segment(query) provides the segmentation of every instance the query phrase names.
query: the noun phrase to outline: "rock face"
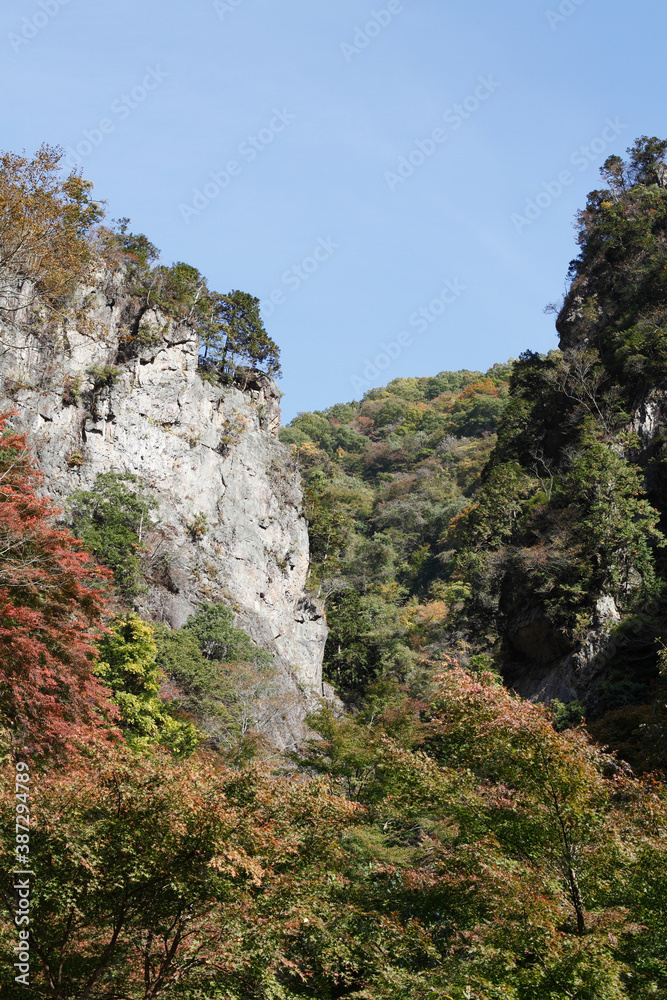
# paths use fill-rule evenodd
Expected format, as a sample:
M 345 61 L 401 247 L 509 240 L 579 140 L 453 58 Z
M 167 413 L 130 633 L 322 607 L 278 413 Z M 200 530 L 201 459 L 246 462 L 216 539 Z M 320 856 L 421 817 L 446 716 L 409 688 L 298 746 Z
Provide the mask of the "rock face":
M 661 511 L 667 510 L 667 390 L 651 387 L 644 393 L 635 406 L 631 428 L 637 435 L 639 440 L 639 448 L 633 458 L 644 470 L 648 496 L 653 504 Z
M 15 408 L 14 428 L 25 432 L 45 477 L 45 492 L 62 502 L 77 488 L 92 489 L 98 473 L 110 471 L 135 473 L 158 503 L 157 524 L 145 537 L 150 549 L 149 592 L 140 599 L 141 612 L 179 628 L 203 601 L 224 601 L 234 609 L 238 623 L 257 642 L 273 652 L 283 707 L 271 724 L 271 734 L 282 746 L 293 744 L 303 733 L 303 717 L 322 695 L 321 667 L 327 627 L 321 609 L 304 591 L 309 562 L 307 526 L 302 514 L 299 474 L 287 449 L 276 440 L 280 421 L 279 393 L 275 384 L 264 378 L 246 391 L 205 382 L 197 372 L 198 342 L 192 329 L 153 311 L 139 310 L 124 290 L 122 273 L 80 293 L 78 315 L 55 335 L 40 307 L 26 306 L 0 327 L 0 405 L 3 410 Z
M 591 707 L 596 705 L 597 687 L 605 667 L 617 652 L 617 645 L 609 632 L 621 619 L 613 598 L 604 594 L 597 599 L 593 625 L 584 639 L 576 644 L 569 640 L 564 630 L 556 629 L 540 607 L 536 605 L 531 609 L 516 607 L 506 623 L 506 633 L 516 657 L 505 678 L 508 685 L 526 698 L 541 702 L 557 700 L 566 703 L 577 700 Z
M 557 318 L 556 327 L 559 334 L 559 346 L 562 351 L 571 348 L 588 348 L 609 320 L 614 310 L 613 304 L 606 301 L 604 309 L 591 294 L 590 283 L 585 275 L 578 277 L 573 283 L 565 298 L 562 308 Z
M 532 595 L 525 576 L 520 571 L 506 574 L 500 599 L 503 633 L 512 652 L 512 661 L 505 678 L 508 684 L 524 696 L 537 701 L 560 700 L 564 702 L 576 700 L 595 710 L 597 706 L 599 684 L 605 677 L 608 665 L 623 652 L 623 637 L 613 632 L 623 617 L 610 594 L 598 593 L 589 630 L 579 642 L 570 641 L 564 631 L 556 628 L 549 619 L 538 599 Z M 664 515 L 667 505 L 667 390 L 645 383 L 638 388 L 632 403 L 632 418 L 626 429 L 636 437 L 623 455 L 642 470 L 648 500 Z M 612 296 L 613 284 L 609 284 L 606 295 L 600 296 L 600 276 L 583 274 L 575 280 L 566 298 L 556 324 L 560 337 L 559 346 L 562 351 L 588 349 L 597 345 L 606 328 L 619 315 L 619 306 Z

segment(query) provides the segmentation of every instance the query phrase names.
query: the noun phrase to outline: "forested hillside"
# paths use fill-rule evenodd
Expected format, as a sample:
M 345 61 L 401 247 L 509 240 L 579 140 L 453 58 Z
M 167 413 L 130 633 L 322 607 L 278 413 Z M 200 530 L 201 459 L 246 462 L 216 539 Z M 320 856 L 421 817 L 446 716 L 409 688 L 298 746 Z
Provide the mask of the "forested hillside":
M 667 192 L 663 158 L 667 143 L 643 138 L 630 151 L 629 162 L 610 156 L 601 172 L 609 187 L 592 193 L 578 220 L 580 253 L 570 266 L 571 289 L 557 316 L 562 347 L 544 356 L 530 352 L 487 373 L 443 373 L 431 379 L 399 379 L 353 403 L 297 417 L 281 435 L 298 457 L 307 490 L 314 550 L 312 584 L 326 599 L 331 632 L 325 658 L 327 673 L 354 702 L 377 677 L 414 688 L 425 681 L 416 664 L 435 666 L 444 653 L 466 666 L 484 664 L 501 674 L 509 686 L 553 705 L 562 720 L 587 718 L 597 732 L 641 766 L 665 766 L 665 756 L 654 727 L 664 696 L 658 663 L 663 652 L 666 494 L 664 473 L 665 383 L 664 329 L 667 300 Z
M 197 607 L 175 628 L 144 597 L 156 584 L 173 597 L 190 584 L 164 544 L 150 478 L 114 467 L 54 505 L 26 434 L 16 432 L 21 405 L 57 388 L 59 406 L 98 427 L 103 391 L 140 384 L 127 376 L 164 347 L 174 316 L 197 332 L 191 380 L 211 388 L 220 407 L 240 397 L 260 434 L 268 417 L 249 396 L 258 378 L 277 373 L 278 351 L 261 324 L 255 299 L 238 291 L 221 297 L 187 264 L 162 265 L 147 237 L 129 234 L 126 219 L 107 229 L 87 181 L 59 173 L 59 152 L 43 148 L 32 161 L 7 154 L 0 162 L 0 317 L 4 338 L 23 336 L 60 349 L 81 331 L 93 337 L 94 281 L 113 279 L 132 307 L 117 365 L 58 383 L 59 369 L 5 380 L 15 408 L 0 417 L 0 991 L 3 996 L 82 1000 L 648 1000 L 667 995 L 667 833 L 664 587 L 665 298 L 667 291 L 667 143 L 643 138 L 624 161 L 611 157 L 580 221 L 580 256 L 571 266 L 572 286 L 558 317 L 562 347 L 546 356 L 531 353 L 488 370 L 399 379 L 355 402 L 300 416 L 281 434 L 301 469 L 312 552 L 308 599 L 295 603 L 329 619 L 325 672 L 347 705 L 320 700 L 301 745 L 285 753 L 261 721 L 286 711 L 274 678 L 275 656 L 239 625 L 240 606 L 195 589 Z M 303 528 L 287 452 L 273 441 L 267 512 L 292 510 Z M 214 526 L 203 511 L 180 526 L 196 549 L 193 577 L 216 557 L 237 565 L 234 552 L 205 546 Z M 265 581 L 283 595 L 298 552 L 271 551 Z M 88 455 L 61 442 L 58 489 Z M 235 456 L 244 430 L 226 424 L 214 455 Z M 40 419 L 57 439 L 56 410 L 40 403 Z M 186 457 L 203 446 L 195 434 L 182 448 Z M 142 323 L 157 297 L 154 327 Z M 273 512 L 260 529 L 274 530 Z
M 443 372 L 432 378 L 396 379 L 383 389 L 369 391 L 362 402 L 337 405 L 324 412 L 299 415 L 281 434 L 281 440 L 291 446 L 303 474 L 311 542 L 311 588 L 325 600 L 330 633 L 325 656 L 325 673 L 343 696 L 354 701 L 372 682 L 382 679 L 418 686 L 425 662 L 438 664 L 453 647 L 453 638 L 445 630 L 452 608 L 461 607 L 470 590 L 452 575 L 452 554 L 444 543 L 451 521 L 464 510 L 481 485 L 481 476 L 495 443 L 497 428 L 507 402 L 512 364 L 496 365 L 488 372 Z M 459 641 L 456 652 L 463 653 L 465 643 Z

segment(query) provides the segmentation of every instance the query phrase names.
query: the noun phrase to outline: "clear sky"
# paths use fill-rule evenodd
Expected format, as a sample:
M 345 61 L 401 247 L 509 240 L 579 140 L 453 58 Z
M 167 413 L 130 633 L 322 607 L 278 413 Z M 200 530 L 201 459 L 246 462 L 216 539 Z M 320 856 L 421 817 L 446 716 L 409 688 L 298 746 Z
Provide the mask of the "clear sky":
M 667 6 L 654 0 L 469 0 L 190 0 L 4 0 L 0 17 L 3 149 L 33 152 L 44 141 L 66 147 L 114 218 L 125 216 L 161 248 L 166 263 L 181 259 L 198 267 L 219 292 L 239 288 L 261 298 L 267 328 L 283 351 L 284 417 L 357 397 L 397 376 L 432 375 L 443 369 L 484 368 L 529 348 L 544 351 L 557 345 L 552 319 L 542 308 L 562 297 L 568 263 L 576 253 L 573 217 L 599 180 L 598 168 L 609 153 L 623 153 L 639 134 L 667 136 L 664 44 L 667 37 Z

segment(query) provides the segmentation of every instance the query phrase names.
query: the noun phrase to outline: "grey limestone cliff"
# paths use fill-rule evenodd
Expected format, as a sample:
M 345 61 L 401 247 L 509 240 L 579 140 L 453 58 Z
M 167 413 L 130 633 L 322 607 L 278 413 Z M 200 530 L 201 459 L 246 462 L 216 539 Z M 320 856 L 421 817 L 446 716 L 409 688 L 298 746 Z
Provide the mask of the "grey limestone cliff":
M 274 655 L 283 708 L 271 725 L 273 737 L 285 746 L 294 743 L 303 731 L 303 717 L 322 695 L 321 667 L 327 628 L 320 607 L 304 592 L 309 562 L 307 524 L 301 512 L 300 478 L 287 449 L 276 440 L 280 419 L 279 393 L 274 382 L 261 378 L 244 391 L 207 382 L 198 373 L 198 341 L 191 327 L 135 305 L 124 289 L 122 273 L 100 279 L 99 287 L 82 289 L 68 320 L 57 322 L 38 305 L 28 302 L 0 325 L 0 409 L 16 409 L 13 426 L 26 434 L 44 475 L 44 490 L 61 504 L 76 488 L 92 489 L 98 473 L 110 471 L 135 473 L 158 503 L 157 524 L 146 536 L 148 592 L 139 599 L 141 612 L 178 628 L 203 601 L 225 601 L 233 608 L 239 625 Z M 199 537 L 192 526 L 208 525 Z

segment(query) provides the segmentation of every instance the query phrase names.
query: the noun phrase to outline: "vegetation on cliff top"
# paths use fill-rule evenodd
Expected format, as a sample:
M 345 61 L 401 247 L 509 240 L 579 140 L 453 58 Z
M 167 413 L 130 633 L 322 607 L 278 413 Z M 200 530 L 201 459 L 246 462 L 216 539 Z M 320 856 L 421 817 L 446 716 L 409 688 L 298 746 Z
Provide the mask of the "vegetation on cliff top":
M 427 662 L 439 663 L 451 646 L 444 630 L 452 607 L 460 605 L 468 591 L 447 572 L 452 555 L 442 543 L 452 520 L 461 513 L 480 484 L 480 476 L 495 443 L 497 426 L 507 401 L 511 364 L 497 365 L 488 372 L 443 372 L 432 378 L 395 379 L 385 389 L 371 390 L 362 402 L 335 406 L 324 412 L 299 415 L 280 436 L 292 449 L 302 471 L 311 543 L 311 587 L 325 602 L 331 631 L 325 657 L 325 674 L 346 699 L 354 701 L 372 681 L 380 679 L 418 685 Z
M 74 172 L 64 176 L 61 168 L 62 150 L 44 144 L 32 159 L 12 153 L 0 154 L 0 312 L 11 319 L 18 311 L 37 304 L 47 308 L 53 321 L 64 323 L 85 323 L 85 313 L 73 306 L 76 291 L 91 285 L 104 273 L 124 268 L 125 284 L 135 304 L 124 345 L 128 354 L 160 334 L 141 325 L 149 308 L 194 328 L 200 340 L 202 375 L 219 382 L 248 381 L 255 369 L 271 377 L 280 376 L 279 349 L 265 329 L 259 313 L 259 300 L 237 289 L 225 295 L 210 289 L 204 276 L 195 268 L 181 261 L 169 266 L 160 263 L 160 251 L 143 235 L 129 232 L 129 219 L 120 219 L 111 227 L 103 225 L 105 205 L 92 199 L 92 184 Z

